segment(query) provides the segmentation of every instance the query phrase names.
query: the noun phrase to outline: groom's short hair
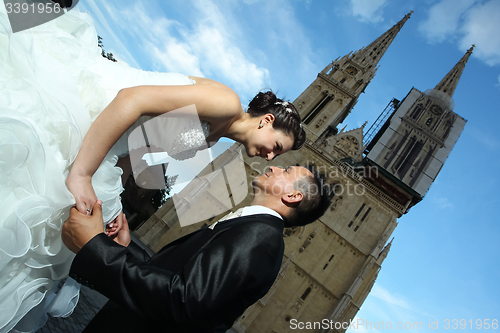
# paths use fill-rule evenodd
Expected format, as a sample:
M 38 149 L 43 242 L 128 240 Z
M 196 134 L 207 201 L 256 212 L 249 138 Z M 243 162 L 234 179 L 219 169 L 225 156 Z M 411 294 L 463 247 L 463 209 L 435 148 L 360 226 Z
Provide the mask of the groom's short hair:
M 313 222 L 323 215 L 331 203 L 331 192 L 330 188 L 326 183 L 325 176 L 309 167 L 307 168 L 312 172 L 312 176 L 304 176 L 294 183 L 294 189 L 298 190 L 303 194 L 303 199 L 293 208 L 291 214 L 285 218 L 286 227 L 303 226 Z

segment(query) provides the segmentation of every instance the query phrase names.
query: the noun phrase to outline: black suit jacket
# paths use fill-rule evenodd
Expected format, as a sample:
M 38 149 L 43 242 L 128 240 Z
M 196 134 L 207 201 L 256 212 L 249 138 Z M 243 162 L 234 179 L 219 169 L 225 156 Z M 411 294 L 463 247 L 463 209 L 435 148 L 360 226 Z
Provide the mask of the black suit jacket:
M 225 332 L 246 308 L 265 295 L 272 285 L 280 269 L 284 248 L 282 235 L 284 224 L 281 219 L 267 214 L 260 214 L 237 218 L 217 224 L 213 230 L 206 227 L 170 243 L 148 260 L 145 254 L 132 248 L 120 246 L 103 234 L 97 235 L 79 251 L 72 264 L 70 275 L 79 282 L 94 288 L 111 300 L 100 312 L 87 328 L 85 332 Z

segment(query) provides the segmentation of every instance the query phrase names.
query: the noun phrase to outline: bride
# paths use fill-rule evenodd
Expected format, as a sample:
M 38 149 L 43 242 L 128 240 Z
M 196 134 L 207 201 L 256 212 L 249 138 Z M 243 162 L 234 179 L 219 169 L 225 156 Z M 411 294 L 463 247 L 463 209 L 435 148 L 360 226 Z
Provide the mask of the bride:
M 141 71 L 103 58 L 97 45 L 97 36 L 91 17 L 74 9 L 51 22 L 17 33 L 12 33 L 4 6 L 0 4 L 0 210 L 0 332 L 16 331 L 31 332 L 44 325 L 48 313 L 54 316 L 69 316 L 78 300 L 79 284 L 68 278 L 63 288 L 56 282 L 67 277 L 73 254 L 62 245 L 60 232 L 70 207 L 76 205 L 80 212 L 88 213 L 97 199 L 101 200 L 105 222 L 110 222 L 120 215 L 121 169 L 115 166 L 118 155 L 126 154 L 126 133 L 141 115 L 157 116 L 191 104 L 195 105 L 202 124 L 204 141 L 213 142 L 224 136 L 242 143 L 248 155 L 269 159 L 301 146 L 305 140 L 298 113 L 292 105 L 277 98 L 270 92 L 260 93 L 250 102 L 248 111 L 244 112 L 237 94 L 225 85 L 208 79 L 191 77 L 174 73 L 157 73 Z M 112 233 L 120 226 L 114 226 Z
M 92 177 L 108 152 L 123 134 L 136 123 L 142 115 L 158 116 L 191 104 L 196 106 L 197 114 L 206 129 L 205 141 L 210 142 L 218 141 L 222 137 L 227 137 L 243 144 L 249 157 L 258 156 L 269 160 L 292 149 L 298 149 L 305 142 L 305 136 L 300 124 L 300 116 L 291 103 L 280 100 L 271 92 L 260 93 L 250 102 L 247 113 L 242 109 L 240 99 L 233 90 L 222 84 L 209 79 L 189 77 L 190 82 L 186 85 L 162 86 L 139 86 L 120 90 L 113 100 L 96 119 L 88 131 L 66 182 L 68 188 L 76 199 L 76 207 L 80 212 L 89 214 L 97 199 L 92 186 Z

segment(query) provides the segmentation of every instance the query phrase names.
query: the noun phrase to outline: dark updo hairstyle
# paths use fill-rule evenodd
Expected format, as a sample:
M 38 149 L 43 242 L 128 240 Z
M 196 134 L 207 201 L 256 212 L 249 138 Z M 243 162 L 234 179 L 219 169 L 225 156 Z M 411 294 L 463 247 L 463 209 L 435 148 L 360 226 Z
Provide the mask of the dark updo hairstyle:
M 271 91 L 258 93 L 249 104 L 248 110 L 247 112 L 253 117 L 259 117 L 269 113 L 274 115 L 273 128 L 281 131 L 286 135 L 292 137 L 294 141 L 292 148 L 292 150 L 297 150 L 302 147 L 306 139 L 306 135 L 301 125 L 301 119 L 298 112 L 292 103 L 281 100 Z

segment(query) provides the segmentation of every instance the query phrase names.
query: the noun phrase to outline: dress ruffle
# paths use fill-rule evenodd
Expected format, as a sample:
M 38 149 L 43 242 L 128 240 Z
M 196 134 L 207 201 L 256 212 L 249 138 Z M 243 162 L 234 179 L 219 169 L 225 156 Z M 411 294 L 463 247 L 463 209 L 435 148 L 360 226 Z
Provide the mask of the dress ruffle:
M 61 289 L 56 282 L 67 277 L 73 255 L 63 244 L 60 235 L 62 226 L 75 202 L 65 185 L 65 181 L 85 134 L 93 121 L 121 88 L 145 84 L 193 84 L 185 75 L 144 72 L 103 58 L 97 45 L 97 35 L 91 17 L 76 8 L 54 20 L 33 28 L 13 34 L 3 4 L 0 5 L 0 208 L 2 213 L 0 217 L 0 333 L 15 330 L 26 332 L 34 331 L 45 324 L 47 312 L 54 316 L 69 316 L 78 300 L 79 285 L 69 278 Z M 119 142 L 105 159 L 92 179 L 97 197 L 103 201 L 103 213 L 105 222 L 113 220 L 121 210 L 120 194 L 123 189 L 121 183 L 121 169 L 115 167 L 117 155 L 127 153 L 126 138 Z

